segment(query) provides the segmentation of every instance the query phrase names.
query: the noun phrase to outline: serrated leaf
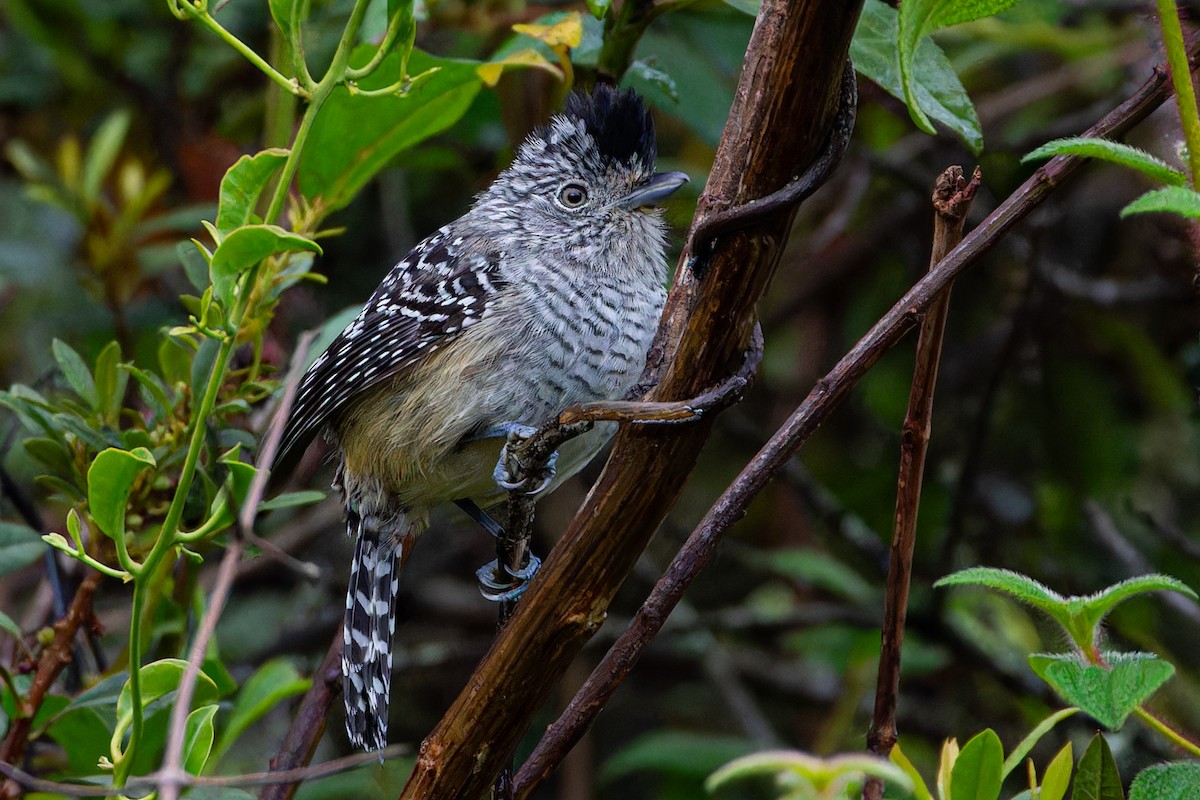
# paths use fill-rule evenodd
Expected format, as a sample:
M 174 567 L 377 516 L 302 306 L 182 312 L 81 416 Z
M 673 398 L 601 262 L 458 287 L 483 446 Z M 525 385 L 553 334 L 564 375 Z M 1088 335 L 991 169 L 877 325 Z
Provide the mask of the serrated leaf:
M 1165 575 L 1154 574 L 1131 578 L 1113 585 L 1093 595 L 1082 598 L 1082 615 L 1094 628 L 1118 604 L 1136 595 L 1156 591 L 1172 591 L 1196 600 L 1197 593 L 1181 581 Z
M 202 773 L 211 753 L 214 740 L 214 718 L 219 707 L 215 703 L 199 707 L 191 712 L 186 719 L 183 755 L 183 769 L 190 774 L 198 776 Z
M 216 226 L 222 235 L 227 234 L 234 229 L 250 222 L 261 194 L 272 178 L 287 160 L 290 151 L 273 147 L 255 154 L 242 156 L 225 174 L 221 181 Z M 273 13 L 275 3 L 271 5 Z
M 950 784 L 950 796 L 956 800 L 995 800 L 999 797 L 1002 780 L 1003 748 L 998 736 L 992 729 L 985 729 L 968 741 L 961 749 L 951 771 Z
M 129 110 L 121 110 L 112 114 L 100 125 L 90 142 L 84 159 L 80 191 L 86 203 L 90 206 L 96 203 L 105 178 L 113 168 L 128 131 L 131 119 Z
M 306 155 L 298 167 L 297 184 L 302 195 L 328 212 L 345 206 L 357 192 L 398 154 L 447 129 L 463 115 L 483 85 L 475 62 L 440 59 L 413 49 L 407 65 L 411 74 L 435 70 L 400 96 L 366 97 L 351 94 L 343 85 L 335 88 L 315 119 L 309 137 Z M 402 79 L 403 60 L 399 52 L 387 55 L 377 70 L 360 82 L 363 89 L 379 89 Z M 366 46 L 356 49 L 350 63 L 359 67 L 370 58 L 375 48 Z
M 72 348 L 61 340 L 55 338 L 52 342 L 52 351 L 54 358 L 68 383 L 74 392 L 91 408 L 97 408 L 97 397 L 95 383 L 90 370 L 80 355 Z
M 917 44 L 909 90 L 915 94 L 920 109 L 961 138 L 974 153 L 979 153 L 983 146 L 982 130 L 973 105 L 948 59 L 933 39 L 924 38 Z M 907 103 L 897 47 L 898 12 L 879 0 L 866 0 L 851 46 L 851 56 L 857 70 L 896 98 Z
M 1121 218 L 1138 213 L 1163 212 L 1173 213 L 1189 219 L 1200 219 L 1200 192 L 1186 187 L 1172 186 L 1147 192 L 1124 207 L 1120 213 Z
M 281 657 L 266 662 L 247 680 L 238 693 L 228 719 L 224 724 L 219 743 L 215 751 L 217 759 L 224 754 L 243 732 L 281 702 L 288 698 L 306 692 L 311 684 L 311 679 L 303 678 L 290 660 Z
M 1187 184 L 1187 176 L 1181 171 L 1172 167 L 1161 159 L 1135 147 L 1106 139 L 1086 137 L 1071 137 L 1049 141 L 1021 158 L 1023 163 L 1035 160 L 1046 159 L 1060 155 L 1068 155 L 1103 160 L 1136 169 L 1156 180 L 1172 186 L 1182 186 Z
M 123 535 L 126 507 L 131 490 L 136 479 L 146 468 L 155 466 L 155 458 L 146 448 L 136 448 L 130 451 L 109 448 L 98 454 L 88 470 L 88 504 L 91 515 L 103 533 L 111 537 Z
M 1200 760 L 1154 765 L 1139 773 L 1134 779 L 1130 787 L 1129 800 L 1192 800 L 1200 796 Z
M 917 89 L 916 60 L 918 46 L 932 32 L 945 27 L 993 15 L 1019 2 L 1019 0 L 906 0 L 901 5 L 899 11 L 897 43 L 899 66 L 903 95 L 913 121 L 924 131 L 934 133 Z
M 1040 788 L 1039 800 L 1063 800 L 1069 787 L 1073 765 L 1072 745 L 1068 741 L 1058 752 L 1047 767 Z
M 297 251 L 322 252 L 320 246 L 309 238 L 293 233 L 275 225 L 256 224 L 238 227 L 225 236 L 214 252 L 210 266 L 214 297 L 226 308 L 232 307 L 234 286 L 239 275 L 269 256 L 280 253 Z
M 7 521 L 0 521 L 0 577 L 22 568 L 36 560 L 45 552 L 45 544 L 40 533 L 24 525 Z
M 1081 758 L 1076 772 L 1072 794 L 1072 800 L 1124 800 L 1122 784 L 1116 764 L 1106 740 L 1101 734 L 1097 733 Z
M 1039 723 L 1013 750 L 1005 760 L 1002 772 L 1002 777 L 1007 777 L 1024 759 L 1041 738 L 1062 720 L 1077 713 L 1080 709 L 1073 707 L 1069 707 L 1053 713 Z
M 1150 653 L 1106 653 L 1102 654 L 1109 667 L 1085 663 L 1073 655 L 1055 654 L 1034 654 L 1029 657 L 1031 668 L 1065 700 L 1091 716 L 1110 730 L 1120 729 L 1129 714 L 1168 680 L 1174 673 L 1174 666 Z

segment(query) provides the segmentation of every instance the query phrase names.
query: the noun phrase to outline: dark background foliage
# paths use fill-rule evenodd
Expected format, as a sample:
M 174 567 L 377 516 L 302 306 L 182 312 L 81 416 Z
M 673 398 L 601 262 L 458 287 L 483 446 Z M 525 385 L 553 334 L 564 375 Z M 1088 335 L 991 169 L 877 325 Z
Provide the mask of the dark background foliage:
M 941 739 L 994 726 L 1008 746 L 1058 704 L 1025 664 L 1025 653 L 1063 646 L 1032 612 L 996 595 L 929 588 L 941 575 L 974 563 L 1015 569 L 1066 593 L 1085 594 L 1135 574 L 1158 570 L 1200 587 L 1200 440 L 1194 388 L 1200 378 L 1192 252 L 1181 222 L 1161 215 L 1118 218 L 1120 208 L 1147 187 L 1131 172 L 1094 163 L 954 286 L 923 499 L 898 719 L 905 751 L 929 772 Z M 771 742 L 823 753 L 862 748 L 873 693 L 900 431 L 912 368 L 912 349 L 902 346 L 885 358 L 753 507 L 546 796 L 690 797 L 699 779 L 732 756 Z M 65 339 L 90 362 L 114 335 L 134 362 L 153 363 L 164 328 L 182 317 L 177 295 L 189 292 L 174 245 L 211 216 L 221 175 L 239 155 L 286 141 L 287 131 L 267 131 L 266 79 L 198 26 L 179 23 L 161 2 L 9 0 L 0 12 L 0 147 L 19 141 L 63 172 L 114 112 L 129 114 L 129 131 L 99 201 L 70 210 L 44 201 L 9 161 L 0 161 L 0 383 L 54 389 L 50 340 Z M 931 182 L 945 166 L 977 160 L 957 139 L 914 132 L 903 105 L 865 80 L 854 146 L 832 182 L 805 204 L 761 313 L 767 348 L 759 379 L 741 404 L 724 414 L 682 499 L 567 683 L 580 680 L 708 505 L 822 374 L 928 266 Z M 1046 140 L 1080 131 L 1118 102 L 1160 59 L 1154 25 L 1136 5 L 1042 1 L 938 37 L 979 109 L 984 134 L 983 187 L 971 220 L 980 218 L 1030 173 L 1019 157 Z M 282 369 L 297 334 L 362 301 L 408 246 L 463 211 L 562 94 L 552 76 L 533 70 L 509 73 L 448 131 L 401 157 L 328 224 L 342 228 L 315 264 L 329 284 L 305 282 L 282 297 L 263 358 Z M 496 610 L 478 596 L 473 571 L 491 556 L 492 542 L 452 509 L 438 518 L 403 575 L 391 740 L 418 742 L 441 715 L 492 638 Z M 340 619 L 349 546 L 333 499 L 264 520 L 265 535 L 322 570 L 313 582 L 264 557 L 246 562 L 218 633 L 221 658 L 238 681 L 269 660 L 284 657 L 304 672 L 315 666 Z M 753 18 L 723 3 L 700 3 L 657 20 L 643 37 L 628 81 L 655 105 L 661 168 L 689 171 L 692 193 L 668 210 L 680 241 L 723 125 Z M 1200 621 L 1194 604 L 1151 598 L 1124 604 L 1108 621 L 1114 645 L 1163 653 L 1180 671 L 1153 704 L 1184 730 L 1199 731 Z M 484 58 L 509 38 L 509 27 L 547 11 L 513 2 L 431 2 L 416 44 L 439 56 Z M 27 631 L 53 618 L 53 593 L 40 561 L 0 581 L 0 606 Z M 3 465 L 22 495 L 37 502 L 47 530 L 63 530 L 64 506 L 43 503 L 13 419 L 0 416 Z M 261 770 L 288 721 L 286 703 L 222 759 L 220 772 Z M 545 553 L 581 498 L 596 467 L 540 505 L 536 550 Z M 262 53 L 270 50 L 267 6 L 236 0 L 221 12 L 226 25 Z M 1127 775 L 1167 753 L 1132 723 L 1110 741 Z M 1173 163 L 1178 132 L 1174 108 L 1164 107 L 1130 139 Z M 160 611 L 153 652 L 171 656 L 193 618 L 186 592 Z M 309 56 L 331 51 L 350 3 L 314 3 Z M 128 626 L 128 592 L 108 580 L 97 598 L 102 627 L 120 634 Z M 308 798 L 370 791 L 378 777 L 369 770 L 302 789 Z M 133 230 L 120 230 L 112 213 L 162 181 Z M 299 479 L 305 486 L 326 487 L 329 466 L 309 458 Z M 1055 733 L 1082 741 L 1095 725 L 1080 716 Z M 101 651 L 116 660 L 124 639 L 100 635 Z M 322 754 L 346 750 L 337 721 Z M 13 496 L 0 494 L 0 518 L 17 519 Z M 6 669 L 17 670 L 23 654 L 5 640 Z

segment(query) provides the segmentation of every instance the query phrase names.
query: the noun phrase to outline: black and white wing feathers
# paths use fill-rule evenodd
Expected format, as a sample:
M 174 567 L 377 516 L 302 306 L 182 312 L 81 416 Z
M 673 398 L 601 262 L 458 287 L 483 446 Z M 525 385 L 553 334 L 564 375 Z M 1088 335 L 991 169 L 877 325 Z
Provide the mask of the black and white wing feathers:
M 490 249 L 469 246 L 445 226 L 420 243 L 392 269 L 359 314 L 307 370 L 300 383 L 275 463 L 280 464 L 289 452 L 305 443 L 358 395 L 406 369 L 484 317 L 503 284 L 497 269 L 502 254 Z

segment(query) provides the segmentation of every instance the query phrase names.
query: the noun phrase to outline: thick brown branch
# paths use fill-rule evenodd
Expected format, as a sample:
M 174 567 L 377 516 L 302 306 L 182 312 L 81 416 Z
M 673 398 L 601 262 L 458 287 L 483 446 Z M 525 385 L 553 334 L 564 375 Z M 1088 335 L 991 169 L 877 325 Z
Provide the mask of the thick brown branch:
M 886 758 L 896 741 L 896 705 L 899 686 L 899 673 L 922 481 L 931 428 L 933 401 L 943 342 L 951 287 L 949 282 L 944 291 L 933 300 L 920 326 L 910 398 L 903 429 L 893 535 L 889 563 L 882 630 L 882 641 L 873 719 L 867 738 L 868 750 Z M 932 199 L 935 212 L 930 270 L 961 241 L 965 218 L 981 179 L 980 169 L 976 168 L 970 182 L 965 181 L 961 167 L 953 166 L 944 171 L 937 180 Z M 881 800 L 885 788 L 882 779 L 870 778 L 863 789 L 864 800 Z
M 580 648 L 602 623 L 609 602 L 674 501 L 710 430 L 708 418 L 687 426 L 629 426 L 618 434 L 612 457 L 591 494 L 468 685 L 422 747 L 403 798 L 476 797 L 482 793 Z M 763 4 L 748 50 L 730 118 L 694 226 L 710 216 L 775 191 L 821 150 L 837 107 L 839 81 L 861 3 L 825 0 L 768 0 Z M 793 209 L 785 209 L 760 222 L 752 232 L 735 232 L 721 238 L 701 281 L 689 272 L 687 248 L 668 303 L 663 377 L 648 399 L 661 402 L 696 396 L 731 373 L 747 348 L 755 321 L 755 307 L 776 266 L 789 230 Z

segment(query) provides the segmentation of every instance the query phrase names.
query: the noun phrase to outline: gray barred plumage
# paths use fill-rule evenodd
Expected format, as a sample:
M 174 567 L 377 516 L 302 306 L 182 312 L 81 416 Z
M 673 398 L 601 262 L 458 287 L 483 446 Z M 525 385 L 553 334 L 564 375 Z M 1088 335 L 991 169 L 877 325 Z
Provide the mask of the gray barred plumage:
M 572 403 L 622 398 L 640 376 L 665 298 L 664 223 L 652 207 L 687 180 L 681 173 L 654 174 L 655 145 L 652 119 L 635 93 L 599 86 L 591 94 L 573 93 L 565 110 L 523 142 L 515 158 L 465 215 L 426 238 L 390 271 L 361 312 L 305 373 L 283 436 L 280 459 L 322 430 L 340 453 L 336 487 L 343 495 L 348 532 L 357 539 L 345 614 L 343 667 L 348 734 L 353 745 L 373 750 L 385 747 L 397 573 L 436 505 L 466 498 L 485 508 L 504 498 L 492 475 L 507 433 L 519 426 L 541 427 Z M 589 461 L 612 434 L 612 425 L 603 425 L 562 447 L 553 484 L 563 481 Z

